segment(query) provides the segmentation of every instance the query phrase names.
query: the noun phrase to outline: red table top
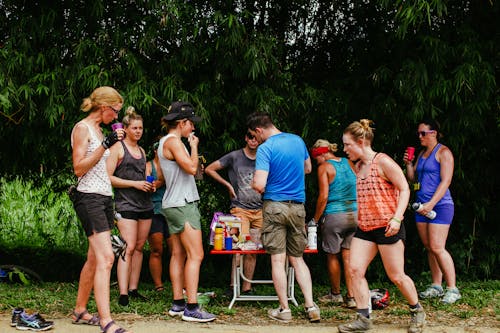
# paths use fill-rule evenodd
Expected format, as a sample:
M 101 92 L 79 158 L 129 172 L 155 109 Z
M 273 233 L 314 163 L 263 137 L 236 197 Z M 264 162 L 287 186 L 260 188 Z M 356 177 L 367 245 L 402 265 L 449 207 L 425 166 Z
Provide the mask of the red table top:
M 209 254 L 264 254 L 267 252 L 263 249 L 259 250 L 243 250 L 239 249 L 231 250 L 216 250 L 212 249 Z M 309 249 L 305 249 L 304 253 L 309 254 L 314 254 L 319 252 L 316 248 L 315 250 Z

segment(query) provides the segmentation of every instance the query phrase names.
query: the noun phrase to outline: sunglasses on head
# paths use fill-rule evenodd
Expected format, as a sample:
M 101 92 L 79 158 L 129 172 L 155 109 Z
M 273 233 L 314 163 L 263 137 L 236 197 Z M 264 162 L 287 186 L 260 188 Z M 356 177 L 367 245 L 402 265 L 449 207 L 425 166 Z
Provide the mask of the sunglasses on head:
M 247 132 L 246 135 L 247 138 L 251 140 L 255 139 L 255 136 L 253 135 L 249 132 Z
M 425 137 L 426 135 L 426 134 L 435 132 L 434 130 L 431 130 L 427 131 L 418 131 L 416 132 L 417 136 L 421 136 Z

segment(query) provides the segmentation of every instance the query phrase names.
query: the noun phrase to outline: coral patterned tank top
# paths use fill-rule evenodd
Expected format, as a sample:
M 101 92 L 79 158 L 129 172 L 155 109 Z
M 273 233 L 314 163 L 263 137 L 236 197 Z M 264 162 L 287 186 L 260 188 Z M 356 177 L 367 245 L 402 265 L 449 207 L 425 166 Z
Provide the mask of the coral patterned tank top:
M 387 226 L 389 221 L 393 217 L 397 207 L 399 192 L 393 184 L 380 177 L 378 171 L 378 161 L 385 154 L 381 153 L 377 153 L 373 160 L 368 174 L 366 178 L 360 178 L 358 173 L 356 186 L 357 188 L 358 212 L 358 227 L 363 231 L 369 231 Z

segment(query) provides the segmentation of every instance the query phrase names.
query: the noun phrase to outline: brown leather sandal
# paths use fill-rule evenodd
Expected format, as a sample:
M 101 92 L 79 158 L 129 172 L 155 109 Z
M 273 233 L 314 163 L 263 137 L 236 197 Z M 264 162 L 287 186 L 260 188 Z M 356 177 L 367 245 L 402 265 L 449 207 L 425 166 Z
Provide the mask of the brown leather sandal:
M 120 327 L 112 320 L 103 328 L 103 327 L 99 325 L 101 329 L 102 333 L 108 333 L 108 332 L 108 331 L 113 325 L 118 326 L 113 332 L 109 332 L 109 333 L 127 333 L 128 331 L 123 328 Z
M 80 313 L 73 311 L 73 316 L 74 314 L 75 318 L 73 321 L 72 319 L 72 324 L 83 325 L 88 325 L 95 326 L 99 325 L 99 317 L 96 315 L 91 315 L 93 316 L 89 319 L 83 319 L 83 317 L 87 314 L 89 314 L 87 310 L 85 310 Z

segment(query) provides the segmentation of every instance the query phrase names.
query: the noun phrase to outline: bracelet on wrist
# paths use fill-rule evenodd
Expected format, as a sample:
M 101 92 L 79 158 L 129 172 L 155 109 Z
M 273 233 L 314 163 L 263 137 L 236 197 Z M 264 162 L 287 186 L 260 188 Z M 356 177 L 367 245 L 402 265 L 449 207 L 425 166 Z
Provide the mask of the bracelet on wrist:
M 392 220 L 400 224 L 403 222 L 395 217 L 393 217 L 389 220 L 393 221 Z

